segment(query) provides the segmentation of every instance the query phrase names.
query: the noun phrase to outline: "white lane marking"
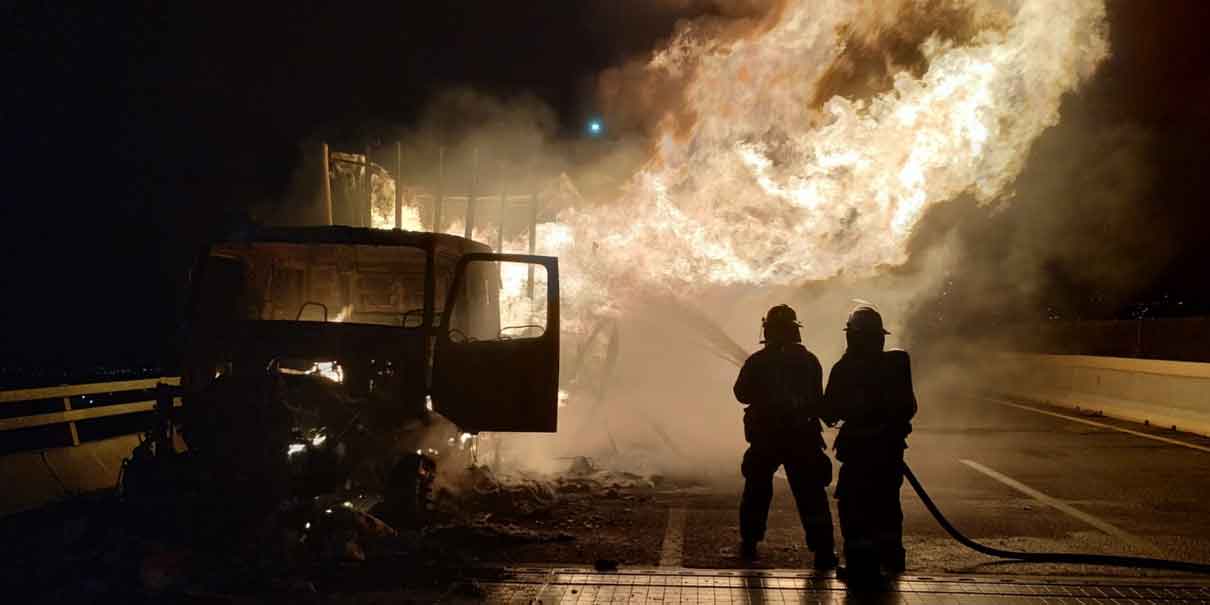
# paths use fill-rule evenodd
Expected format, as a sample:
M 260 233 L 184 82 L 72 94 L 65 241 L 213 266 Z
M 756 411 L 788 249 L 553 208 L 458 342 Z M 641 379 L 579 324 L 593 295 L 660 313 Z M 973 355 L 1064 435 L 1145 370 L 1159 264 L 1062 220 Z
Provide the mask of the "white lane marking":
M 1198 445 L 1175 439 L 1159 436 L 1089 420 L 1055 412 L 1040 409 L 1025 405 L 988 397 L 982 397 L 982 399 L 1001 405 L 1007 406 L 1064 419 L 1070 421 L 1126 433 L 1153 440 L 1210 453 L 1210 447 Z
M 961 463 L 1026 495 L 1046 505 L 1056 509 L 1084 522 L 1107 534 L 1148 552 L 1156 552 L 1156 548 L 1150 543 L 1090 514 L 1079 510 L 1066 503 L 1061 501 L 981 464 L 967 459 L 960 459 Z
M 105 476 L 109 476 L 109 472 L 108 467 L 104 463 L 99 457 L 95 451 L 90 452 L 94 460 L 102 470 Z
M 683 560 L 683 550 L 684 530 L 686 515 L 686 510 L 684 506 L 678 506 L 669 509 L 668 522 L 663 541 L 659 563 L 659 567 L 681 567 Z
M 533 598 L 529 602 L 530 605 L 535 605 L 544 603 L 546 598 L 551 597 L 557 601 L 561 594 L 552 594 L 548 595 L 547 592 L 556 576 L 556 570 L 552 569 L 546 575 L 542 584 Z

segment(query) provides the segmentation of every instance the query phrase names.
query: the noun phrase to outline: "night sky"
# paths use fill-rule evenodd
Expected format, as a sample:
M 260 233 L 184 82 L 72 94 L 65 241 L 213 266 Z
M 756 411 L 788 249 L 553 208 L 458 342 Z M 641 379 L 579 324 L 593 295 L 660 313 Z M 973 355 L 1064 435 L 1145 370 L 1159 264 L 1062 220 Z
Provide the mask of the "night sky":
M 556 109 L 563 136 L 578 137 L 583 120 L 594 111 L 593 77 L 602 69 L 649 50 L 672 31 L 676 19 L 723 10 L 706 1 L 545 0 L 512 3 L 494 2 L 394 2 L 368 9 L 347 2 L 324 7 L 260 3 L 101 3 L 92 8 L 53 7 L 48 2 L 3 8 L 8 89 L 4 106 L 6 174 L 3 210 L 6 303 L 1 314 L 5 332 L 0 361 L 5 366 L 171 363 L 181 303 L 180 289 L 192 255 L 206 237 L 240 221 L 252 205 L 280 201 L 301 158 L 298 143 L 316 137 L 357 147 L 367 139 L 386 138 L 411 124 L 435 93 L 461 85 L 504 97 L 530 92 Z M 1148 200 L 1148 217 L 1176 244 L 1152 282 L 1137 287 L 1138 298 L 1170 295 L 1207 302 L 1208 209 L 1206 144 L 1210 135 L 1210 48 L 1201 35 L 1210 12 L 1202 0 L 1170 1 L 1111 1 L 1113 57 L 1093 85 L 1108 119 L 1134 123 L 1149 132 L 1158 185 Z M 1086 298 L 1087 284 L 1065 283 L 1059 270 L 1053 286 L 1061 300 Z

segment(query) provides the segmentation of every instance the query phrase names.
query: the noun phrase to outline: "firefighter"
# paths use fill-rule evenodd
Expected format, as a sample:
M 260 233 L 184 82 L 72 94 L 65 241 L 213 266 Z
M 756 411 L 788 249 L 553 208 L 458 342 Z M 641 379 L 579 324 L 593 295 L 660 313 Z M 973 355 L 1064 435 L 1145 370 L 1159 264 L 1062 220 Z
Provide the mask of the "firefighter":
M 773 490 L 773 475 L 783 465 L 804 528 L 807 548 L 814 553 L 815 568 L 828 569 L 836 567 L 831 514 L 825 489 L 831 481 L 831 463 L 826 454 L 819 417 L 822 400 L 822 369 L 818 359 L 801 344 L 800 325 L 793 309 L 785 304 L 771 308 L 763 321 L 764 347 L 745 361 L 734 387 L 735 397 L 744 405 L 744 431 L 749 447 L 744 455 L 741 468 L 745 481 L 740 510 L 741 554 L 747 560 L 758 558 L 757 545 L 764 537 Z
M 917 407 L 911 380 L 909 355 L 901 350 L 884 351 L 886 332 L 880 314 L 872 306 L 860 305 L 851 312 L 846 323 L 847 350 L 830 372 L 824 399 L 824 420 L 830 425 L 843 422 L 834 444 L 837 459 L 841 466 L 835 490 L 848 578 L 875 579 L 881 577 L 881 569 L 893 574 L 905 570 L 905 553 L 902 541 L 902 514 L 899 491 L 903 481 L 903 461 L 906 442 Z

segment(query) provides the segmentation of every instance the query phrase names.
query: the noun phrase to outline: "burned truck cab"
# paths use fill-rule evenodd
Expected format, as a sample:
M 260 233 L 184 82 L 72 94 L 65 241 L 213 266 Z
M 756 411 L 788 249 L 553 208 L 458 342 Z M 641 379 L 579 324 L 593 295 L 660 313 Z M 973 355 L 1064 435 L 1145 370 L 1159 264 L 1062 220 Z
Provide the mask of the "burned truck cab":
M 548 257 L 491 253 L 489 246 L 446 234 L 329 226 L 261 229 L 211 244 L 201 253 L 191 275 L 188 339 L 182 369 L 182 402 L 177 424 L 188 449 L 210 469 L 252 482 L 271 482 L 291 475 L 291 459 L 334 460 L 311 491 L 321 491 L 356 481 L 371 488 L 383 482 L 401 453 L 427 447 L 423 434 L 435 412 L 462 431 L 554 432 L 557 426 L 559 351 L 559 296 L 557 259 Z

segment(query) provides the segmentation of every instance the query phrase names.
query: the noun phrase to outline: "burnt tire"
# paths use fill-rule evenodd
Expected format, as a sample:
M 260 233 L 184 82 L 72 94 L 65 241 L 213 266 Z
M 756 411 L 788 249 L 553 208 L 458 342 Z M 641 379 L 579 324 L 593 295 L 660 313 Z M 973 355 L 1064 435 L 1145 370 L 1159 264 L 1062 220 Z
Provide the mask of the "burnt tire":
M 423 525 L 429 518 L 432 508 L 432 487 L 437 465 L 433 459 L 421 454 L 410 453 L 403 456 L 393 467 L 388 476 L 382 502 L 373 509 L 373 514 L 398 527 L 415 527 Z

